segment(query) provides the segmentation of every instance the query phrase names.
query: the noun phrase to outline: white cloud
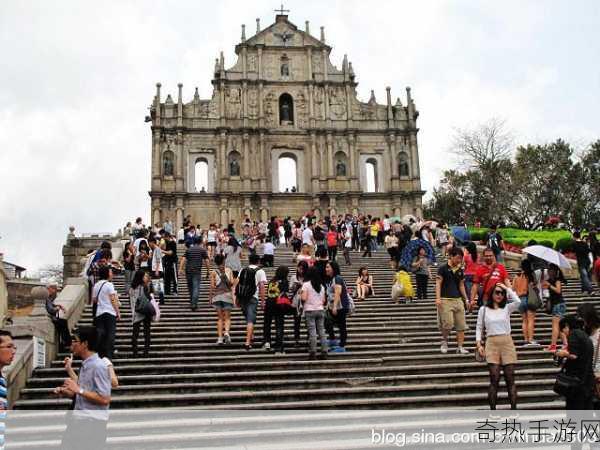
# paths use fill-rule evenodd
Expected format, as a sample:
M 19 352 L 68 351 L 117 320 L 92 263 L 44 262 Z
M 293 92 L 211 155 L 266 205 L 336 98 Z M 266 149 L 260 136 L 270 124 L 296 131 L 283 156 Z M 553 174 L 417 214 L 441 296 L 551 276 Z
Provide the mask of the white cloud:
M 245 23 L 248 38 L 255 32 L 255 18 L 260 16 L 262 29 L 274 21 L 273 2 L 119 1 L 95 3 L 72 1 L 48 2 L 42 0 L 0 3 L 0 45 L 3 50 L 3 67 L 0 73 L 0 178 L 4 186 L 0 198 L 0 247 L 7 259 L 32 268 L 62 260 L 60 250 L 70 224 L 76 225 L 78 231 L 114 231 L 133 216 L 149 214 L 150 155 L 150 129 L 143 121 L 159 80 L 163 85 L 163 98 L 170 92 L 176 99 L 177 83 L 184 83 L 184 100 L 189 101 L 196 85 L 203 99 L 210 97 L 214 59 L 223 49 L 228 67 L 236 61 L 233 49 L 240 37 L 240 24 Z M 464 126 L 496 116 L 505 117 L 521 143 L 553 140 L 559 137 L 581 144 L 600 137 L 597 108 L 600 98 L 600 31 L 600 9 L 594 0 L 574 2 L 473 2 L 451 1 L 423 2 L 305 1 L 294 0 L 285 5 L 291 10 L 290 20 L 303 29 L 305 19 L 311 22 L 311 33 L 317 36 L 323 24 L 334 64 L 339 66 L 345 53 L 353 63 L 359 83 L 358 96 L 365 101 L 373 88 L 379 102 L 385 102 L 385 86 L 392 86 L 392 95 L 406 103 L 404 88 L 410 85 L 419 111 L 419 135 L 423 188 L 431 190 L 447 163 L 446 153 L 453 126 Z

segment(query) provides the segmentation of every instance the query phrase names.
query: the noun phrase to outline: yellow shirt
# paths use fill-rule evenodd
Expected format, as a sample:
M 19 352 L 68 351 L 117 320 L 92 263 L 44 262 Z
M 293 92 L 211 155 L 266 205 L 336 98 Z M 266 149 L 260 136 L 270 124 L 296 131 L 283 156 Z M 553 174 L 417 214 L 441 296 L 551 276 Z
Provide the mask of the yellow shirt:
M 377 237 L 378 235 L 379 230 L 379 226 L 376 224 L 374 224 L 370 226 L 370 232 L 372 237 Z

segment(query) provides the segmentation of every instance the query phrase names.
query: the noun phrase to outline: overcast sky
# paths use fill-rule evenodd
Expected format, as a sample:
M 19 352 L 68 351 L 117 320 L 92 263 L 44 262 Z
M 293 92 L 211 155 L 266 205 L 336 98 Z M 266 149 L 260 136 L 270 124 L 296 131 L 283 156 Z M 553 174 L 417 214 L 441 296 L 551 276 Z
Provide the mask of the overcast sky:
M 240 24 L 246 23 L 249 38 L 255 31 L 255 18 L 260 17 L 263 29 L 274 21 L 274 1 L 98 1 L 0 1 L 0 45 L 3 63 L 0 72 L 0 250 L 7 260 L 33 269 L 62 261 L 61 250 L 70 224 L 80 232 L 115 231 L 134 216 L 149 216 L 151 133 L 144 119 L 159 80 L 162 84 L 163 100 L 170 92 L 176 101 L 177 82 L 183 82 L 184 101 L 190 101 L 196 85 L 202 98 L 210 98 L 214 59 L 223 49 L 227 66 L 234 64 L 234 45 L 240 41 Z M 506 118 L 519 143 L 551 141 L 561 137 L 580 146 L 600 138 L 600 5 L 599 1 L 440 1 L 417 2 L 317 1 L 296 0 L 285 3 L 291 21 L 302 29 L 308 19 L 314 36 L 325 25 L 327 43 L 333 47 L 332 60 L 339 67 L 346 52 L 357 75 L 359 98 L 366 101 L 372 88 L 380 104 L 385 102 L 385 86 L 391 86 L 393 99 L 400 95 L 405 105 L 405 86 L 410 86 L 419 112 L 419 146 L 423 187 L 430 192 L 442 170 L 451 165 L 447 150 L 453 127 L 467 127 L 494 116 Z

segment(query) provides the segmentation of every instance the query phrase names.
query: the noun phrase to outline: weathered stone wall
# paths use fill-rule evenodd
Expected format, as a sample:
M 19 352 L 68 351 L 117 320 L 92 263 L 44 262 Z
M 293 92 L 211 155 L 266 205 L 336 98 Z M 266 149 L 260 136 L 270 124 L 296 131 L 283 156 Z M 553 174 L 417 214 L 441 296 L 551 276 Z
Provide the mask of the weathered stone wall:
M 38 281 L 12 280 L 7 280 L 8 302 L 8 309 L 12 310 L 33 306 L 34 300 L 31 294 L 32 289 L 39 286 L 45 286 L 45 284 Z
M 80 276 L 85 264 L 86 257 L 91 250 L 98 249 L 103 241 L 110 241 L 113 247 L 113 259 L 119 259 L 122 252 L 121 238 L 119 234 L 113 235 L 100 235 L 92 234 L 85 236 L 75 236 L 74 231 L 74 227 L 70 227 L 70 232 L 67 237 L 67 241 L 62 250 L 63 260 L 63 279 L 71 278 Z

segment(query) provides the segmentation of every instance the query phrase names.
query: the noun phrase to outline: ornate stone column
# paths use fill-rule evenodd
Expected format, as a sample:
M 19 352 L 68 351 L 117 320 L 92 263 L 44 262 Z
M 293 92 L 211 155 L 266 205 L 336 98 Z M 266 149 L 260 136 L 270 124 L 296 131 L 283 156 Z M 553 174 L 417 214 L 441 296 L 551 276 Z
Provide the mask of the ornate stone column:
M 250 166 L 250 159 L 249 138 L 249 134 L 245 131 L 242 138 L 243 154 L 243 191 L 251 191 Z
M 228 180 L 226 166 L 227 168 L 227 152 L 228 136 L 225 131 L 221 131 L 219 139 L 219 150 L 217 154 L 217 171 L 217 179 L 214 183 L 215 187 L 219 186 L 219 192 L 225 192 L 229 190 Z
M 260 168 L 265 166 L 262 165 L 264 160 L 263 156 L 265 152 L 265 141 L 264 132 L 260 130 L 259 139 L 259 144 L 257 153 L 256 158 L 256 165 L 259 170 L 260 174 L 260 191 L 267 191 L 267 181 L 265 175 L 265 171 L 260 171 Z
M 311 169 L 311 192 L 314 194 L 318 193 L 319 189 L 319 171 L 318 164 L 319 160 L 317 146 L 317 138 L 316 131 L 312 130 L 310 135 L 311 137 L 311 147 L 310 151 Z
M 161 136 L 161 131 L 155 128 L 153 131 L 152 148 L 152 179 L 151 181 L 152 191 L 162 191 L 161 174 L 161 146 L 160 142 Z

